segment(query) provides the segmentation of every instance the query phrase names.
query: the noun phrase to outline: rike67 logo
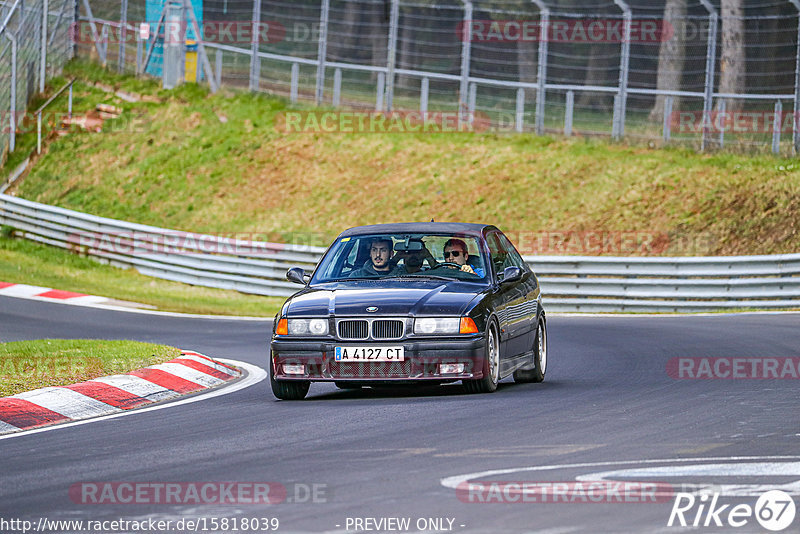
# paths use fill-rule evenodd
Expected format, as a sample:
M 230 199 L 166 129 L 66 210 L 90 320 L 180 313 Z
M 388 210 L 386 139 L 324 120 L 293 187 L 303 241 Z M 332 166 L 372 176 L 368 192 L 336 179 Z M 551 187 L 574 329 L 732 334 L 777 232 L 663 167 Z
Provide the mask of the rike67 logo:
M 791 526 L 796 514 L 796 506 L 790 494 L 780 490 L 770 490 L 760 495 L 754 506 L 745 503 L 733 504 L 719 504 L 720 493 L 698 495 L 691 493 L 677 493 L 667 525 L 671 526 L 692 527 L 737 527 L 752 526 L 753 517 L 760 526 L 770 531 L 781 531 Z

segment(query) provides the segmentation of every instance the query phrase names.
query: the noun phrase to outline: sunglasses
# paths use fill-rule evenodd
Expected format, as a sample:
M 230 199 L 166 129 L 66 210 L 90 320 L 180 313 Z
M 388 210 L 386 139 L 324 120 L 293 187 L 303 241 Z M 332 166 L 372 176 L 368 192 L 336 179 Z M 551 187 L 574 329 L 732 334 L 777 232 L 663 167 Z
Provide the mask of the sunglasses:
M 462 254 L 462 252 L 458 250 L 453 250 L 455 251 L 445 251 L 444 253 L 444 257 L 451 257 L 449 256 L 458 257 Z

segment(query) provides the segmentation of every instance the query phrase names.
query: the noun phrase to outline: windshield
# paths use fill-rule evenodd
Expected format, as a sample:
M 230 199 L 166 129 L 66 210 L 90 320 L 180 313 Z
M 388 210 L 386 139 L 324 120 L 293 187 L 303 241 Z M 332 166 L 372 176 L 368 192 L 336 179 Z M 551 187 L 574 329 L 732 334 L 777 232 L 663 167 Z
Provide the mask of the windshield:
M 453 234 L 379 234 L 352 236 L 337 239 L 323 258 L 311 281 L 315 283 L 348 280 L 390 278 L 428 278 L 449 280 L 454 279 L 479 282 L 487 279 L 487 270 L 477 238 Z

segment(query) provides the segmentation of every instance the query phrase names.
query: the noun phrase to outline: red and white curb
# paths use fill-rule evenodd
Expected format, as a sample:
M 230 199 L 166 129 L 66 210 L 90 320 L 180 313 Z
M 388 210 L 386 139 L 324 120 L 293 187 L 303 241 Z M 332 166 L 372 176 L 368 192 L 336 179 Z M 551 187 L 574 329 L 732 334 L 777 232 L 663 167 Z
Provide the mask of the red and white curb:
M 109 302 L 111 299 L 104 297 L 84 294 L 31 285 L 0 282 L 0 295 L 5 296 L 28 298 L 36 298 L 60 301 L 66 301 L 77 304 L 99 304 Z
M 50 425 L 114 414 L 216 387 L 241 376 L 240 370 L 193 351 L 181 351 L 181 356 L 168 362 L 144 368 L 125 374 L 102 377 L 66 386 L 48 387 L 0 398 L 0 434 L 23 431 Z

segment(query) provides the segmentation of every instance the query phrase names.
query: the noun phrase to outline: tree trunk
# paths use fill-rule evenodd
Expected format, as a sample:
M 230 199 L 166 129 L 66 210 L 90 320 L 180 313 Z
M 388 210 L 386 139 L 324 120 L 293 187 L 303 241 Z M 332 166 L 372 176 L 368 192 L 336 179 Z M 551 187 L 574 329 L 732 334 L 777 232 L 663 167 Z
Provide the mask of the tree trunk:
M 745 66 L 744 31 L 744 19 L 743 0 L 721 0 L 722 31 L 722 53 L 720 63 L 720 72 L 719 93 L 735 93 L 740 94 L 745 92 Z M 727 99 L 725 109 L 729 112 L 735 112 L 742 109 L 743 103 L 742 99 Z
M 354 62 L 355 46 L 355 36 L 360 32 L 361 14 L 360 5 L 356 2 L 344 2 L 344 13 L 340 21 L 334 19 L 336 11 L 331 5 L 328 38 L 327 52 L 328 60 L 344 62 Z
M 657 77 L 657 90 L 680 90 L 681 81 L 685 58 L 685 44 L 682 29 L 687 22 L 686 18 L 687 10 L 687 0 L 667 0 L 664 11 L 664 29 L 671 27 L 673 31 L 670 37 L 663 40 L 660 47 Z M 663 120 L 665 96 L 659 94 L 656 98 L 655 104 L 649 115 L 650 121 Z M 673 97 L 673 109 L 679 109 L 680 103 L 678 97 Z
M 606 86 L 610 85 L 609 74 L 609 68 L 611 65 L 614 57 L 614 52 L 619 50 L 619 45 L 610 45 L 594 44 L 590 47 L 588 63 L 586 67 L 586 74 L 582 84 L 588 86 Z M 607 112 L 611 111 L 613 107 L 613 102 L 607 93 L 600 93 L 593 91 L 582 91 L 576 102 L 576 107 L 588 108 L 596 111 Z

